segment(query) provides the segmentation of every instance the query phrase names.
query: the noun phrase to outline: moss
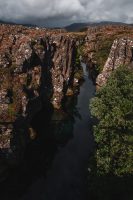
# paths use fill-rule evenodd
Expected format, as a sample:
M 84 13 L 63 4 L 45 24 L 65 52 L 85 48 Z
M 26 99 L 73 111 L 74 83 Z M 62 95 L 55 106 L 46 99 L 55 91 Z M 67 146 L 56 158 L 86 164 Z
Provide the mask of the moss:
M 83 70 L 81 68 L 80 70 L 76 71 L 74 75 L 74 79 L 75 77 L 76 79 L 81 80 L 83 77 Z
M 44 50 L 44 46 L 41 44 L 39 44 L 38 47 L 39 49 Z
M 76 52 L 75 60 L 75 64 L 76 66 L 80 66 L 80 56 L 79 47 L 77 47 Z
M 34 46 L 36 43 L 37 42 L 33 39 L 31 39 L 31 46 Z
M 99 74 L 103 69 L 105 63 L 107 59 L 110 52 L 110 50 L 114 40 L 114 38 L 105 38 L 105 39 L 101 41 L 101 46 L 95 54 L 94 56 L 97 63 L 97 70 Z
M 16 69 L 17 67 L 16 63 L 14 61 L 11 66 L 11 69 Z
M 15 116 L 16 118 L 16 112 L 14 106 L 14 104 L 9 104 L 8 107 L 8 111 L 9 117 L 10 119 L 14 119 Z

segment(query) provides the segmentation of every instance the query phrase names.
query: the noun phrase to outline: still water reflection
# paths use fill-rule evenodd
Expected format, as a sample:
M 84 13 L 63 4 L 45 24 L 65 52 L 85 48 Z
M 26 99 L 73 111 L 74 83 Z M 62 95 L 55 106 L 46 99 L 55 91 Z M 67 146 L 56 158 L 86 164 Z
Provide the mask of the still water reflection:
M 48 115 L 43 115 L 44 112 L 38 114 L 33 121 L 32 124 L 34 128 L 40 135 L 37 140 L 30 145 L 26 152 L 25 159 L 19 168 L 17 172 L 15 170 L 11 172 L 11 175 L 7 181 L 3 184 L 0 192 L 1 194 L 0 200 L 7 200 L 11 199 L 16 200 L 87 200 L 87 171 L 88 165 L 89 155 L 93 149 L 93 138 L 92 134 L 90 130 L 91 126 L 91 118 L 89 110 L 89 101 L 94 95 L 95 91 L 95 87 L 92 82 L 88 77 L 88 72 L 86 69 L 86 65 L 82 63 L 84 74 L 84 81 L 81 85 L 79 95 L 76 95 L 72 98 L 69 97 L 66 101 L 65 111 L 52 111 L 51 109 L 51 114 L 49 116 L 49 110 L 45 109 L 45 113 L 48 112 Z M 52 114 L 52 120 L 50 119 Z
M 47 171 L 45 179 L 43 177 L 34 184 L 33 184 L 28 193 L 24 199 L 26 200 L 30 199 L 37 200 L 41 199 L 48 200 L 87 200 L 87 170 L 89 155 L 93 148 L 93 138 L 92 134 L 90 130 L 91 124 L 91 119 L 89 109 L 89 101 L 94 95 L 95 91 L 95 87 L 92 82 L 88 77 L 88 73 L 86 70 L 86 65 L 82 64 L 84 72 L 84 77 L 85 81 L 83 83 L 80 88 L 80 92 L 77 99 L 73 99 L 73 103 L 72 110 L 73 115 L 66 120 L 57 122 L 57 128 L 55 132 L 59 144 L 58 146 L 58 150 L 53 160 L 51 167 Z M 69 141 L 65 145 L 60 145 L 60 141 L 62 143 L 62 138 L 68 137 L 69 134 Z M 59 115 L 58 113 L 55 114 Z

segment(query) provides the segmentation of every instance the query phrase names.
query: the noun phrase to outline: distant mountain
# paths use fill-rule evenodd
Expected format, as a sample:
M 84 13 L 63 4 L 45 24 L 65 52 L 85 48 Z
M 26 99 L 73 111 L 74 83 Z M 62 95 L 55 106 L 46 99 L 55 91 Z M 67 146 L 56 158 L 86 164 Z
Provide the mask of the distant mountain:
M 74 23 L 69 25 L 65 27 L 64 28 L 68 31 L 73 32 L 74 31 L 75 32 L 80 30 L 81 29 L 85 28 L 90 24 L 88 23 Z
M 101 21 L 103 22 L 98 22 L 92 23 L 94 22 L 90 23 L 92 22 L 86 23 L 74 23 L 68 26 L 64 27 L 67 31 L 72 32 L 82 31 L 86 30 L 88 26 L 98 26 L 109 25 L 113 24 L 111 25 L 133 25 L 133 24 L 128 24 L 120 22 L 115 22 L 105 21 Z
M 15 23 L 6 21 L 0 20 L 0 24 L 8 24 L 15 25 Z
M 4 24 L 15 25 L 22 25 L 28 27 L 38 27 L 36 25 L 32 24 L 25 24 L 21 23 L 23 24 L 19 23 L 15 23 L 13 22 L 0 20 L 0 24 Z
M 120 22 L 119 22 L 104 21 L 100 22 L 96 22 L 92 23 L 94 22 L 82 23 L 74 23 L 64 27 L 52 27 L 49 29 L 64 29 L 69 32 L 75 32 L 82 31 L 80 32 L 87 30 L 87 27 L 90 26 L 96 26 L 111 25 L 109 24 L 116 25 L 133 25 L 133 24 L 128 24 Z M 0 20 L 0 24 L 4 24 L 17 25 L 21 25 L 28 27 L 38 27 L 37 25 L 33 24 L 26 24 L 22 23 L 22 24 L 21 23 L 17 23 L 9 21 Z M 46 25 L 45 27 L 47 27 Z

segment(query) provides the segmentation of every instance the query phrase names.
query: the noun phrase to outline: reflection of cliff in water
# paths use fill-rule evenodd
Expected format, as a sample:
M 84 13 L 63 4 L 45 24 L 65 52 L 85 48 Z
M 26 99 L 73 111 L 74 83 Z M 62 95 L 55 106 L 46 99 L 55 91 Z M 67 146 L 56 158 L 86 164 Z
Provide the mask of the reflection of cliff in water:
M 30 200 L 28 199 L 37 200 L 43 200 L 41 199 L 50 200 L 84 200 L 88 200 L 88 167 L 89 157 L 91 153 L 94 149 L 94 139 L 91 130 L 92 125 L 91 116 L 89 110 L 89 103 L 90 99 L 94 96 L 95 91 L 95 87 L 90 79 L 88 79 L 88 73 L 86 70 L 86 66 L 82 63 L 84 74 L 84 81 L 80 88 L 80 92 L 77 98 L 66 98 L 66 101 L 64 101 L 64 105 L 65 115 L 58 112 L 54 113 L 53 118 L 53 128 L 55 125 L 54 137 L 56 138 L 57 150 L 51 165 L 48 169 L 45 177 L 43 176 L 32 184 L 27 193 L 22 200 Z M 65 142 L 68 136 L 73 137 Z M 68 122 L 70 118 L 71 122 Z
M 35 115 L 30 125 L 37 134 L 36 139 L 30 142 L 25 152 L 24 160 L 22 162 L 16 169 L 11 169 L 10 175 L 8 179 L 0 185 L 0 199 L 3 200 L 10 200 L 9 199 L 18 200 L 25 196 L 24 200 L 34 199 L 37 200 L 43 199 L 48 195 L 48 200 L 59 199 L 70 200 L 72 199 L 81 200 L 86 200 L 87 194 L 87 172 L 89 155 L 93 148 L 93 139 L 91 131 L 90 132 L 91 120 L 89 110 L 89 100 L 94 96 L 95 88 L 91 80 L 88 79 L 88 73 L 85 65 L 83 65 L 84 75 L 84 80 L 81 84 L 79 94 L 72 97 L 66 97 L 63 102 L 63 110 L 54 110 L 52 106 L 48 102 L 40 112 Z
M 64 102 L 63 110 L 57 110 L 53 113 L 51 122 L 52 130 L 55 139 L 59 146 L 60 144 L 61 146 L 66 144 L 68 140 L 70 140 L 73 136 L 74 125 L 75 121 L 75 117 L 81 118 L 79 111 L 78 113 L 78 109 L 76 108 L 77 102 L 77 95 L 75 95 L 71 97 L 66 97 L 65 101 Z
M 69 97 L 66 101 L 66 109 L 62 110 L 54 110 L 51 104 L 46 105 L 40 112 L 36 114 L 31 123 L 31 127 L 34 129 L 37 134 L 36 139 L 30 142 L 25 152 L 24 159 L 17 168 L 14 168 L 10 170 L 8 179 L 0 184 L 0 200 L 9 200 L 9 195 L 12 200 L 18 200 L 26 191 L 29 186 L 38 179 L 43 176 L 45 177 L 45 174 L 52 164 L 53 159 L 55 155 L 58 151 L 58 148 L 65 145 L 73 137 L 74 115 L 79 112 L 76 109 L 77 97 L 76 95 L 73 97 Z M 66 111 L 63 110 L 68 110 Z

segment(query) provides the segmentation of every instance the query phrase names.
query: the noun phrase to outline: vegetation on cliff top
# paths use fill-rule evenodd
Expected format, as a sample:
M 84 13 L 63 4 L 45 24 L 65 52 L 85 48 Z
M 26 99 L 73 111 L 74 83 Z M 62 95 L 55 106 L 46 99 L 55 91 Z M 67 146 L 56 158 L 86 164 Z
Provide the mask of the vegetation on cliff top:
M 109 187 L 114 187 L 112 184 L 116 185 L 114 186 L 120 191 L 129 189 L 129 193 L 131 192 L 130 187 L 130 181 L 123 185 L 123 177 L 125 181 L 131 179 L 133 172 L 133 164 L 132 160 L 133 156 L 133 100 L 132 102 L 133 96 L 133 74 L 128 68 L 124 67 L 120 67 L 112 74 L 108 81 L 106 85 L 97 92 L 95 97 L 91 100 L 90 107 L 92 115 L 98 120 L 98 124 L 94 126 L 94 136 L 96 144 L 96 151 L 94 156 L 95 158 L 95 170 L 94 174 L 96 174 L 96 179 L 95 184 L 101 184 L 100 188 L 105 191 L 99 191 L 99 194 L 103 193 L 102 195 L 108 191 Z M 120 179 L 119 186 L 117 188 L 118 178 Z M 109 192 L 107 196 L 111 199 L 111 195 Z M 115 176 L 115 181 L 111 178 Z M 129 188 L 125 185 L 128 184 Z M 104 189 L 101 187 L 106 187 Z M 93 168 L 94 171 L 94 165 Z M 96 187 L 99 188 L 99 186 Z
M 98 73 L 99 74 L 103 69 L 105 63 L 107 59 L 110 52 L 110 50 L 114 40 L 113 36 L 112 38 L 107 38 L 102 40 L 101 43 L 100 47 L 99 47 L 98 51 L 96 51 L 94 55 L 97 65 L 96 69 Z
M 110 78 L 105 86 L 97 92 L 96 97 L 92 99 L 90 106 L 92 115 L 96 117 L 99 121 L 98 125 L 94 126 L 94 131 L 95 139 L 97 143 L 97 152 L 96 156 L 98 171 L 99 174 L 112 174 L 116 175 L 121 176 L 125 174 L 133 174 L 133 165 L 132 161 L 133 153 L 132 143 L 131 142 L 133 138 L 133 100 L 132 102 L 133 96 L 133 74 L 127 68 L 121 67 L 114 72 Z

